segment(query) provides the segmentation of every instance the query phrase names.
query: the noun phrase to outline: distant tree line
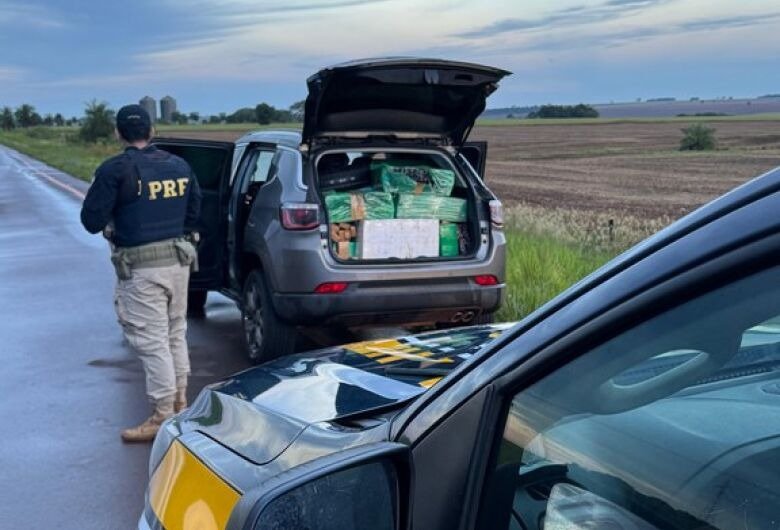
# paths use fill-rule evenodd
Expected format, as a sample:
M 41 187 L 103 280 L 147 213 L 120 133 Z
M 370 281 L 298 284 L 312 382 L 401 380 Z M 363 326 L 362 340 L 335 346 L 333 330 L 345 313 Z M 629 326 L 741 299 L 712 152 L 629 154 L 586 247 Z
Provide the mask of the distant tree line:
M 599 117 L 598 111 L 590 105 L 584 104 L 576 105 L 542 105 L 536 110 L 529 113 L 527 117 L 532 119 L 543 118 L 595 118 Z
M 14 109 L 7 107 L 0 108 L 0 129 L 7 130 L 30 127 L 47 126 L 59 127 L 80 125 L 85 132 L 79 134 L 84 140 L 93 141 L 99 138 L 109 138 L 113 133 L 113 125 L 107 129 L 106 124 L 114 119 L 114 112 L 107 103 L 94 100 L 87 104 L 83 118 L 65 118 L 60 113 L 41 116 L 32 105 L 26 103 Z M 206 117 L 197 112 L 174 112 L 171 117 L 171 123 L 182 125 L 190 123 L 256 123 L 261 124 L 302 122 L 304 101 L 298 101 L 286 109 L 279 109 L 265 102 L 253 107 L 241 108 L 230 114 L 224 112 Z M 169 123 L 160 120 L 160 125 Z
M 219 121 L 214 121 L 212 116 L 209 122 L 242 123 L 257 123 L 262 125 L 266 125 L 274 122 L 279 123 L 299 122 L 303 121 L 303 115 L 304 101 L 300 101 L 293 104 L 287 109 L 278 109 L 271 105 L 264 102 L 257 105 L 253 108 L 249 107 L 241 108 L 229 115 L 220 114 Z
M 679 113 L 675 116 L 680 117 L 719 117 L 732 116 L 728 113 L 716 112 L 700 112 L 691 114 L 685 113 Z
M 115 113 L 106 102 L 93 100 L 87 103 L 83 119 L 75 118 L 65 119 L 60 113 L 41 116 L 31 104 L 24 104 L 15 109 L 5 106 L 0 111 L 0 128 L 6 130 L 44 126 L 70 126 L 79 125 L 78 140 L 93 142 L 109 140 L 113 137 Z M 304 101 L 298 101 L 286 109 L 278 109 L 264 102 L 254 107 L 241 108 L 230 114 L 222 113 L 204 118 L 197 112 L 184 113 L 175 111 L 171 117 L 171 122 L 176 124 L 201 123 L 255 123 L 263 125 L 272 123 L 299 122 L 303 120 Z M 160 120 L 161 124 L 167 123 Z
M 254 123 L 265 125 L 272 123 L 282 123 L 303 122 L 303 116 L 304 100 L 295 103 L 286 109 L 279 109 L 265 102 L 260 103 L 254 107 L 243 107 L 229 114 L 224 112 L 217 114 L 203 117 L 197 112 L 183 113 L 179 111 L 172 113 L 170 123 L 184 125 L 191 123 L 202 123 L 217 124 L 221 123 L 238 124 Z M 169 123 L 159 119 L 160 125 Z
M 11 130 L 17 128 L 26 128 L 40 126 L 69 126 L 78 123 L 78 119 L 74 117 L 69 119 L 65 119 L 62 114 L 58 113 L 41 116 L 31 104 L 23 104 L 14 109 L 5 105 L 0 111 L 0 129 L 5 130 Z

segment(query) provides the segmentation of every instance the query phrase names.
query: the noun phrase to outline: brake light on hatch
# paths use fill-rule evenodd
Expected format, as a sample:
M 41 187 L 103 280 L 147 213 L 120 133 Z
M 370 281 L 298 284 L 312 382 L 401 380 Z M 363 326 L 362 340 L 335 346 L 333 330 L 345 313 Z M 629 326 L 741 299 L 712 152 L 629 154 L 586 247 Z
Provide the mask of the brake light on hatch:
M 504 227 L 504 216 L 503 207 L 502 203 L 498 200 L 493 200 L 489 201 L 490 216 L 491 220 L 491 224 L 496 228 L 500 229 Z
M 474 282 L 481 286 L 493 286 L 498 284 L 498 278 L 493 275 L 479 275 L 474 277 Z
M 346 290 L 348 286 L 348 282 L 327 282 L 319 285 L 315 288 L 314 292 L 317 294 L 336 294 L 341 293 Z
M 281 206 L 280 213 L 281 223 L 284 228 L 290 230 L 309 230 L 315 228 L 319 225 L 319 208 L 317 204 L 303 203 L 285 203 Z

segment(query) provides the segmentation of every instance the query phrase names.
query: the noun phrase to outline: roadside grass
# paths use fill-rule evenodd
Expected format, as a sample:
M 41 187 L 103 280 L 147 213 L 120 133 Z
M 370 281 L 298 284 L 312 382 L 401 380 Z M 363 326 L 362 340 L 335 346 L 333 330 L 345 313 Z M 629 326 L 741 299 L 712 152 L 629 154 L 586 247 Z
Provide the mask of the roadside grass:
M 117 142 L 112 140 L 92 144 L 80 141 L 78 137 L 78 127 L 35 127 L 8 131 L 0 131 L 0 143 L 33 157 L 82 180 L 90 182 L 96 169 L 104 160 L 121 152 L 123 147 Z M 278 123 L 265 126 L 254 124 L 214 124 L 192 125 L 162 125 L 156 130 L 161 137 L 178 132 L 211 131 L 234 131 L 238 132 L 265 129 L 289 129 L 300 128 L 300 124 L 292 123 Z
M 507 239 L 506 290 L 504 304 L 495 317 L 497 321 L 511 321 L 520 319 L 539 307 L 625 250 L 661 229 L 674 220 L 670 217 L 647 219 L 620 212 L 588 212 L 570 209 L 544 208 L 520 204 L 506 211 L 507 224 L 506 235 Z
M 526 205 L 521 203 L 505 211 L 506 224 L 509 228 L 533 235 L 549 237 L 556 241 L 577 248 L 586 249 L 590 252 L 614 255 L 625 250 L 673 222 L 677 218 L 670 216 L 650 218 L 637 216 L 623 211 L 590 211 L 567 208 L 556 208 Z
M 672 218 L 644 219 L 622 212 L 596 213 L 570 209 L 556 209 L 519 205 L 506 210 L 507 260 L 507 290 L 504 303 L 496 318 L 501 321 L 512 321 L 520 319 L 621 252 L 669 223 Z M 86 181 L 90 181 L 95 169 L 104 159 L 120 152 L 121 146 L 115 142 L 88 144 L 75 139 L 77 128 L 42 128 L 0 132 L 0 142 Z M 189 130 L 188 126 L 164 126 L 160 132 L 171 132 Z M 216 125 L 192 126 L 192 130 L 202 130 L 195 127 L 208 127 L 216 130 Z M 232 123 L 229 129 L 223 126 L 222 130 L 236 130 Z M 247 124 L 248 129 L 258 127 Z
M 28 129 L 20 129 L 9 131 L 0 131 L 0 142 L 18 151 L 33 157 L 67 173 L 87 182 L 91 181 L 94 171 L 103 160 L 120 152 L 122 147 L 116 142 L 112 141 L 94 144 L 81 142 L 77 139 L 78 129 L 69 127 L 37 127 Z
M 557 240 L 553 237 L 525 232 L 514 228 L 507 230 L 506 292 L 503 305 L 495 317 L 497 321 L 506 322 L 519 320 L 579 280 L 600 267 L 613 257 L 612 253 L 604 251 L 597 251 Z

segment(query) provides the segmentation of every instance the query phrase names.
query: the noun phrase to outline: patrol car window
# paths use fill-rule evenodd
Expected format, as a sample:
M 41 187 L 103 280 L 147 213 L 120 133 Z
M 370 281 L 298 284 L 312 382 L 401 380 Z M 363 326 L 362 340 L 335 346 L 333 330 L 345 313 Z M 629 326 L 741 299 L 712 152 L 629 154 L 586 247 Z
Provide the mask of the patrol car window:
M 516 395 L 509 404 L 495 466 L 483 492 L 481 528 L 528 529 L 597 528 L 609 520 L 613 528 L 775 528 L 780 497 L 780 360 L 780 266 L 710 292 L 651 319 L 597 347 Z

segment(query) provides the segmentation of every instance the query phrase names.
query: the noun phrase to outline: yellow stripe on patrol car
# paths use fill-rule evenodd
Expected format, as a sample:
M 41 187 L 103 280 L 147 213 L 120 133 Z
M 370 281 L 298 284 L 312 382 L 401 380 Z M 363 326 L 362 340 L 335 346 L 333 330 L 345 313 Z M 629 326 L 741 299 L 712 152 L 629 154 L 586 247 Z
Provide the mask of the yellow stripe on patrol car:
M 352 344 L 345 346 L 345 349 L 373 360 L 380 364 L 384 364 L 404 360 L 433 363 L 453 363 L 452 359 L 447 357 L 439 358 L 430 358 L 434 353 L 422 349 L 418 346 L 400 342 L 394 339 L 389 340 L 367 341 Z
M 213 530 L 224 529 L 233 508 L 240 498 L 240 494 L 216 475 L 198 459 L 179 441 L 174 441 L 150 480 L 149 489 L 150 504 L 155 514 L 166 530 Z
M 455 361 L 448 357 L 436 358 L 429 358 L 432 354 L 429 352 L 407 353 L 407 352 L 387 350 L 383 352 L 388 356 L 382 358 L 374 359 L 381 364 L 402 360 L 408 360 L 429 363 L 451 363 Z
M 436 377 L 428 379 L 419 382 L 418 384 L 419 386 L 427 389 L 431 387 L 437 383 L 443 378 L 441 377 Z

